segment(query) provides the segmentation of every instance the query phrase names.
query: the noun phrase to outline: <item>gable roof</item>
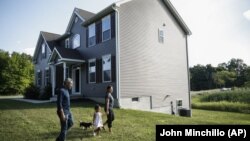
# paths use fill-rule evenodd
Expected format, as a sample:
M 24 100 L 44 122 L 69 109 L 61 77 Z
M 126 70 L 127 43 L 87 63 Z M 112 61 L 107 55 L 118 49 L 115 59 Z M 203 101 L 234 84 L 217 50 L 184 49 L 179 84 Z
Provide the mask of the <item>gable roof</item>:
M 95 16 L 95 14 L 91 12 L 77 8 L 75 8 L 72 14 L 68 25 L 65 33 L 69 32 L 69 31 L 71 28 L 73 24 L 75 15 L 84 22 L 85 21 L 89 19 L 94 16 Z
M 169 0 L 162 0 L 167 8 L 171 11 L 170 12 L 178 23 L 183 30 L 187 35 L 191 35 L 192 33 L 191 31 L 186 24 L 182 18 L 172 4 Z
M 45 43 L 50 50 L 52 51 L 54 47 L 57 44 L 53 41 L 57 39 L 61 36 L 61 35 L 53 33 L 45 32 L 46 31 L 41 31 L 39 35 L 38 39 L 34 53 L 33 58 L 33 62 L 35 62 L 38 56 L 40 48 L 40 44 L 41 45 L 44 40 L 45 42 Z
M 79 51 L 72 49 L 65 48 L 61 47 L 55 47 L 53 50 L 53 51 L 48 61 L 48 63 L 52 63 L 57 56 L 59 57 L 59 61 L 63 61 L 76 62 L 85 62 L 83 57 L 79 52 Z
M 75 8 L 75 12 L 77 12 L 83 19 L 87 20 L 93 17 L 94 15 L 95 17 L 95 14 L 91 12 L 77 8 Z
M 86 26 L 92 23 L 101 18 L 107 14 L 115 10 L 117 8 L 115 7 L 120 7 L 122 4 L 127 3 L 132 1 L 134 0 L 121 0 L 119 1 L 114 3 L 104 9 L 96 14 L 96 15 L 89 19 L 84 22 L 83 25 Z M 191 31 L 185 23 L 184 21 L 179 14 L 172 4 L 169 0 L 161 0 L 163 3 L 173 16 L 179 25 L 185 33 L 187 35 L 191 35 L 192 33 Z
M 61 37 L 61 35 L 53 33 L 45 32 L 46 31 L 41 31 L 42 36 L 43 36 L 45 41 L 46 41 L 48 45 L 51 50 L 51 52 L 56 44 L 54 41 Z

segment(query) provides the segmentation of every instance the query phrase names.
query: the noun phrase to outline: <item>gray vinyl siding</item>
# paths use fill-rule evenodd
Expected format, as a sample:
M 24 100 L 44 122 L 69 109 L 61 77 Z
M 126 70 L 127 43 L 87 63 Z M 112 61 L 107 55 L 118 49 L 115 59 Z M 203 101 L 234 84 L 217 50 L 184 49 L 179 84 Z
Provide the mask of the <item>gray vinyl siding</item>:
M 45 80 L 45 68 L 50 67 L 48 64 L 48 60 L 50 56 L 51 52 L 50 48 L 46 45 L 46 50 L 45 48 L 46 54 L 46 58 L 44 58 L 42 57 L 42 53 L 41 48 L 42 50 L 42 45 L 43 41 L 41 41 L 39 46 L 37 58 L 37 63 L 35 65 L 35 85 L 37 81 L 37 71 L 40 70 L 42 75 L 41 80 L 42 78 L 40 87 L 43 88 L 44 88 Z M 52 77 L 49 78 L 51 79 L 50 82 L 52 82 Z M 42 40 L 44 39 L 39 39 Z
M 96 45 L 91 47 L 87 47 L 86 34 L 87 36 L 87 27 L 82 26 L 82 20 L 79 19 L 77 23 L 73 23 L 73 24 L 70 30 L 72 34 L 71 33 L 70 40 L 70 47 L 72 47 L 72 39 L 75 34 L 80 34 L 80 40 L 81 38 L 80 44 L 81 44 L 79 48 L 76 48 L 84 58 L 86 62 L 80 65 L 81 69 L 81 94 L 85 97 L 103 98 L 105 94 L 107 85 L 113 85 L 114 89 L 114 98 L 116 98 L 116 82 L 115 75 L 116 71 L 115 62 L 116 49 L 115 44 L 116 46 L 116 40 L 115 38 L 111 38 L 110 40 L 100 43 L 96 44 Z M 107 54 L 111 54 L 112 58 L 112 64 L 111 68 L 112 74 L 112 82 L 107 83 L 101 82 L 101 78 L 97 78 L 97 82 L 93 84 L 89 84 L 88 81 L 88 60 L 91 59 L 95 59 L 99 62 L 95 65 L 98 65 L 96 72 L 97 74 L 98 72 L 97 77 L 102 77 L 102 65 L 101 60 L 103 55 L 109 55 Z M 64 41 L 60 43 L 64 45 Z
M 152 96 L 153 107 L 170 106 L 170 101 L 175 101 L 177 99 L 183 99 L 183 107 L 189 108 L 188 79 L 187 69 L 186 42 L 186 36 L 165 6 L 163 4 L 161 0 L 135 0 L 124 4 L 119 9 L 119 14 L 120 46 L 120 87 L 121 97 L 134 97 L 142 95 Z M 163 27 L 164 22 L 165 24 L 165 39 L 164 44 L 159 43 L 158 38 L 158 29 Z M 169 95 L 171 96 L 164 101 L 165 95 Z

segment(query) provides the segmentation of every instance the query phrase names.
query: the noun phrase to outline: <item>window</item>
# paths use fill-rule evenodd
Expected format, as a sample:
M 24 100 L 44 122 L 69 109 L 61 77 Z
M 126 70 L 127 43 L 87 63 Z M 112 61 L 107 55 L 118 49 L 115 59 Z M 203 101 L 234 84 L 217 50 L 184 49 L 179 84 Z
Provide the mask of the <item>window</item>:
M 73 40 L 73 45 L 72 45 L 74 49 L 78 47 L 80 47 L 80 36 L 81 35 L 78 34 L 74 35 Z
M 42 58 L 46 58 L 46 46 L 44 42 L 42 45 Z
M 51 69 L 47 68 L 45 70 L 45 86 L 47 86 L 51 83 L 50 80 L 50 70 Z
M 77 23 L 78 22 L 78 18 L 77 15 L 74 22 Z
M 89 31 L 88 38 L 88 45 L 89 47 L 95 45 L 96 43 L 96 34 L 95 27 L 95 23 L 91 24 L 88 28 L 88 33 Z
M 107 56 L 103 56 L 102 58 L 102 62 L 103 76 L 102 74 L 103 78 L 103 82 L 111 82 L 111 55 L 105 55 Z
M 132 102 L 139 102 L 139 97 L 134 97 L 136 98 L 132 98 Z
M 41 86 L 42 82 L 42 78 L 41 80 L 42 75 L 40 70 L 37 70 L 37 86 Z
M 89 61 L 89 83 L 96 83 L 96 59 L 92 59 L 90 60 Z
M 65 41 L 65 48 L 69 48 L 69 39 L 68 37 Z
M 177 107 L 182 107 L 182 100 L 176 100 L 176 103 Z
M 162 29 L 159 29 L 159 41 L 160 43 L 164 43 L 165 33 L 166 32 Z
M 105 41 L 111 39 L 111 28 L 110 15 L 107 16 L 102 19 L 102 41 Z

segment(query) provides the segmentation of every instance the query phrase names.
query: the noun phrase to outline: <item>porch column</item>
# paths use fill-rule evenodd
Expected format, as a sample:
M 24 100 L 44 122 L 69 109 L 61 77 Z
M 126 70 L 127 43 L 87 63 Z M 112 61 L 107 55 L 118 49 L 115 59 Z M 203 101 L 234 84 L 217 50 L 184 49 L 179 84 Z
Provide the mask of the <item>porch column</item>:
M 55 65 L 52 65 L 52 98 L 55 94 L 55 78 L 56 80 L 55 75 L 56 69 Z
M 66 78 L 66 63 L 64 61 L 63 66 L 63 82 Z

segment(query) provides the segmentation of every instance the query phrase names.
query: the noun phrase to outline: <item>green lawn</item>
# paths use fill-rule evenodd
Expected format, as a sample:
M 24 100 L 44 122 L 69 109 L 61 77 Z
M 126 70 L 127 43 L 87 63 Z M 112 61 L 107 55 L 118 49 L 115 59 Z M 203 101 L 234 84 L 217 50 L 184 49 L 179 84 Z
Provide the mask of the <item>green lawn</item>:
M 174 116 L 170 115 L 148 112 L 137 111 L 133 110 L 115 109 L 116 118 L 114 122 L 113 134 L 110 135 L 107 131 L 101 131 L 101 137 L 92 137 L 90 134 L 91 130 L 84 131 L 79 128 L 79 120 L 90 121 L 92 120 L 93 108 L 94 103 L 87 101 L 72 102 L 72 112 L 74 116 L 75 126 L 69 131 L 67 140 L 88 140 L 93 141 L 97 140 L 106 141 L 115 140 L 113 141 L 123 140 L 127 141 L 132 140 L 140 141 L 139 140 L 147 141 L 145 140 L 155 140 L 155 125 L 158 124 L 246 124 L 250 125 L 250 114 L 245 114 L 225 112 L 220 112 L 200 110 L 193 110 L 193 117 L 191 118 Z M 0 141 L 10 141 L 17 140 L 24 141 L 28 140 L 32 141 L 39 140 L 49 140 L 54 141 L 59 132 L 59 121 L 56 114 L 56 103 L 38 104 L 33 104 L 4 99 L 0 99 Z M 106 118 L 102 119 L 106 121 Z

